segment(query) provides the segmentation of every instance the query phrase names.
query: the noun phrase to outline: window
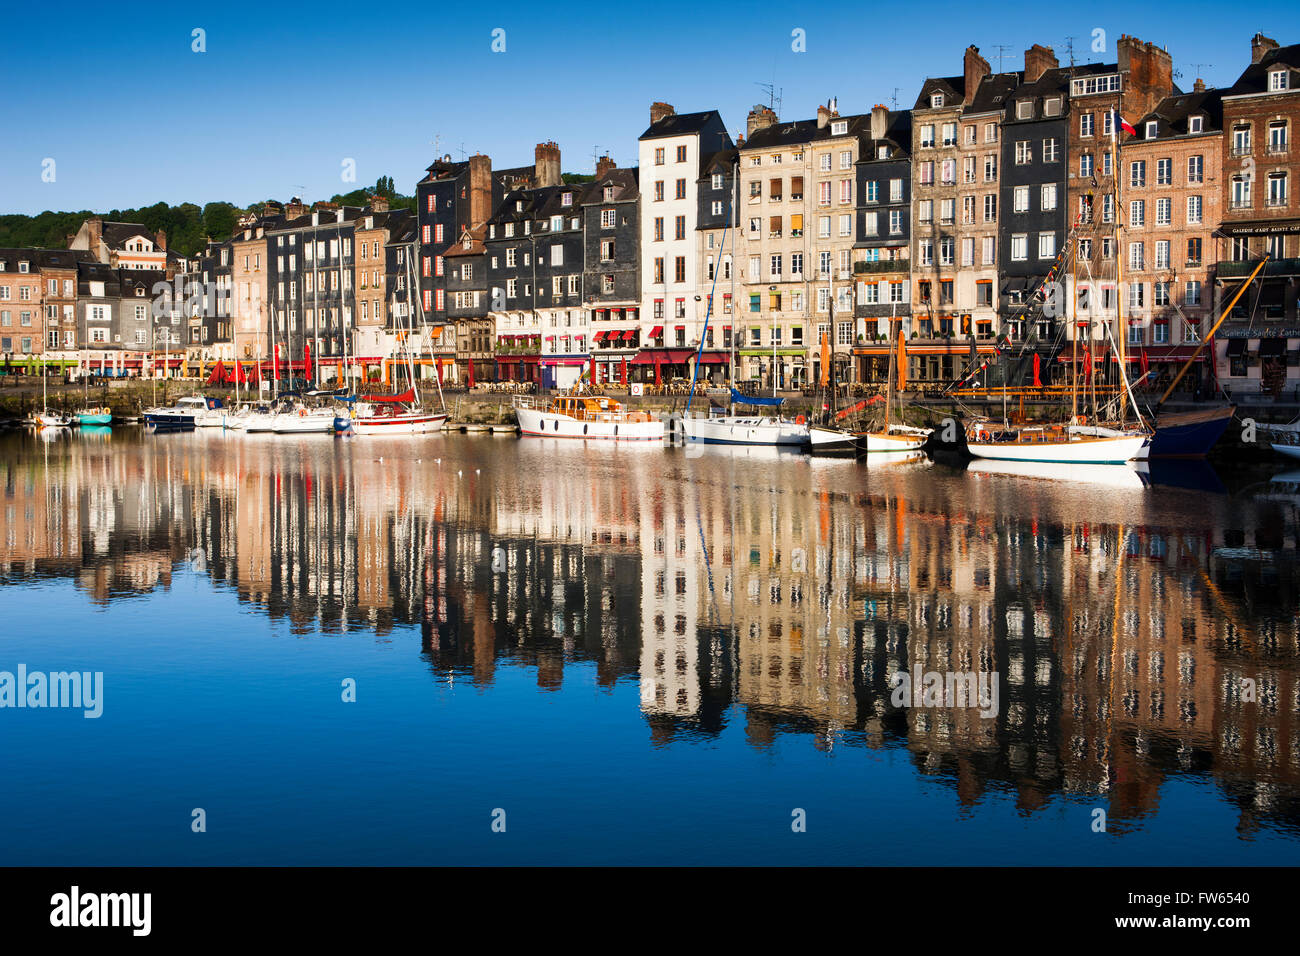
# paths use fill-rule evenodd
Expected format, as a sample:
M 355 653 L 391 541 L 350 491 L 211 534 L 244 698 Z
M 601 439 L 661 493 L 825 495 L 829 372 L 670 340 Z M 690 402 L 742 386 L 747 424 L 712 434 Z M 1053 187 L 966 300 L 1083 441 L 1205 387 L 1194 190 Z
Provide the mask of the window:
M 1160 240 L 1155 243 L 1155 262 L 1154 267 L 1158 270 L 1169 269 L 1171 256 L 1171 245 L 1169 240 Z
M 902 231 L 902 214 L 901 210 L 891 210 L 889 214 L 890 218 L 890 228 L 889 230 L 891 235 L 899 235 Z
M 1251 139 L 1251 130 L 1249 124 L 1237 124 L 1233 130 L 1233 145 L 1232 150 L 1234 155 L 1244 155 L 1250 153 Z
M 1018 165 L 1024 165 L 1032 162 L 1032 151 L 1030 141 L 1017 141 L 1015 144 L 1015 163 Z
M 920 133 L 919 144 L 921 148 L 932 148 L 934 145 L 935 130 L 933 125 L 923 125 L 920 129 Z
M 1017 101 L 1016 106 L 1016 118 L 1021 120 L 1033 118 L 1033 101 L 1025 99 Z
M 1230 203 L 1233 208 L 1249 208 L 1251 204 L 1251 184 L 1249 179 L 1244 176 L 1239 175 L 1233 177 L 1231 183 L 1231 194 Z
M 1084 113 L 1080 115 L 1080 137 L 1092 137 L 1094 134 L 1094 113 Z
M 995 154 L 986 154 L 984 161 L 984 180 L 986 183 L 991 182 L 995 182 L 997 177 L 997 158 Z
M 1188 166 L 1187 179 L 1189 184 L 1194 184 L 1203 182 L 1204 174 L 1204 160 L 1202 155 L 1194 155 L 1188 157 Z
M 1011 237 L 1011 257 L 1013 261 L 1023 261 L 1027 259 L 1027 234 L 1016 234 Z
M 1050 259 L 1055 257 L 1056 251 L 1055 232 L 1043 232 L 1039 234 L 1038 259 Z
M 1198 195 L 1187 196 L 1186 205 L 1186 222 L 1189 224 L 1200 224 L 1202 221 L 1202 197 Z
M 1162 225 L 1170 225 L 1172 220 L 1172 199 L 1163 196 L 1155 201 L 1156 214 L 1155 223 L 1157 226 Z
M 612 209 L 601 209 L 600 220 L 601 228 L 614 228 L 616 224 L 616 210 Z
M 1130 164 L 1130 186 L 1136 188 L 1146 186 L 1146 162 L 1143 160 L 1135 161 Z
M 921 239 L 918 243 L 918 260 L 922 266 L 929 266 L 933 265 L 933 242 L 929 239 Z
M 933 222 L 933 200 L 927 200 L 918 201 L 918 222 L 921 224 L 928 224 Z
M 1202 258 L 1202 239 L 1198 237 L 1196 238 L 1191 238 L 1187 240 L 1187 265 L 1192 266 L 1201 264 Z
M 1093 174 L 1093 155 L 1090 153 L 1084 153 L 1080 155 L 1079 164 L 1079 176 L 1082 178 L 1090 178 Z
M 996 222 L 997 216 L 997 195 L 990 194 L 983 197 L 983 222 L 990 223 Z
M 1134 242 L 1129 244 L 1129 268 L 1133 270 L 1142 270 L 1145 266 L 1145 250 L 1144 243 L 1140 242 Z
M 902 201 L 903 189 L 903 183 L 902 179 L 896 178 L 890 180 L 890 202 L 898 202 Z
M 1135 200 L 1130 202 L 1129 220 L 1128 225 L 1131 227 L 1141 226 L 1145 224 L 1145 200 Z
M 876 203 L 878 200 L 878 182 L 873 180 L 866 183 L 864 201 L 867 203 Z
M 996 264 L 996 237 L 992 236 L 987 236 L 982 238 L 982 265 L 988 266 Z
M 1043 139 L 1043 162 L 1047 163 L 1059 161 L 1059 145 L 1057 139 L 1053 138 Z
M 1184 299 L 1184 304 L 1189 305 L 1201 305 L 1201 282 L 1197 280 L 1186 281 Z
M 676 162 L 682 163 L 687 161 L 687 145 L 678 145 L 676 149 Z
M 1057 184 L 1053 183 L 1043 184 L 1041 188 L 1041 211 L 1054 211 L 1057 207 Z
M 1268 130 L 1268 138 L 1267 151 L 1271 154 L 1278 154 L 1287 152 L 1287 123 L 1283 120 L 1271 121 Z
M 942 129 L 942 143 L 944 147 L 957 145 L 957 124 L 954 122 L 948 122 L 943 124 Z
M 1013 212 L 1018 213 L 1023 213 L 1029 210 L 1029 186 L 1018 186 L 1014 188 L 1013 197 Z
M 1267 182 L 1267 205 L 1271 207 L 1278 207 L 1287 205 L 1287 174 L 1283 172 L 1274 172 L 1269 174 Z
M 1289 76 L 1287 70 L 1283 69 L 1278 69 L 1269 73 L 1268 78 L 1268 88 L 1270 92 L 1283 91 L 1289 89 Z

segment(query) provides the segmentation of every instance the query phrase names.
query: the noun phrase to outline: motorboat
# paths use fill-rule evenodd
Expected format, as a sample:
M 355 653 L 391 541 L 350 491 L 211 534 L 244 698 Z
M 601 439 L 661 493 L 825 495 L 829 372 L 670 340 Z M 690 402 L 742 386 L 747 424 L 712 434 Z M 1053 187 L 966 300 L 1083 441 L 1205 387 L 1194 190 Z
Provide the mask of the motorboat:
M 606 396 L 575 393 L 555 397 L 548 402 L 529 396 L 517 396 L 514 400 L 514 407 L 522 434 L 526 436 L 624 441 L 646 441 L 661 440 L 665 434 L 663 422 L 646 412 L 630 411 L 621 403 Z

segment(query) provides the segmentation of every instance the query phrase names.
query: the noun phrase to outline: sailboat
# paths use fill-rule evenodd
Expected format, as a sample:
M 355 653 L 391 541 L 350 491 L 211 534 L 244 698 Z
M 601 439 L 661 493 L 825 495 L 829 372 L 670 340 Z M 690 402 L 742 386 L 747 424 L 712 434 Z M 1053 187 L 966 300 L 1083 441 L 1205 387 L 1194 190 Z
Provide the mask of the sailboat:
M 1066 421 L 1011 424 L 1005 420 L 998 424 L 986 418 L 973 419 L 966 424 L 965 435 L 968 452 L 975 458 L 1002 461 L 1066 464 L 1120 464 L 1143 457 L 1150 440 L 1150 431 L 1138 412 L 1127 375 L 1123 334 L 1117 338 L 1111 334 L 1109 323 L 1103 321 L 1102 326 L 1117 356 L 1120 381 L 1118 421 L 1091 422 L 1077 413 L 1079 382 L 1077 374 L 1071 375 L 1071 415 Z M 1082 211 L 1067 239 L 1061 258 L 1062 263 L 1078 250 L 1077 233 L 1080 223 L 1084 222 Z M 1136 429 L 1127 425 L 1124 418 L 1130 404 L 1139 418 Z M 1116 159 L 1115 170 L 1120 169 L 1118 136 L 1112 123 L 1112 138 Z M 1123 208 L 1119 198 L 1119 175 L 1115 176 L 1115 204 L 1116 213 Z M 1116 309 L 1116 325 L 1123 329 L 1122 306 Z M 1117 257 L 1115 282 L 1117 288 L 1122 288 Z M 1071 362 L 1072 373 L 1077 363 Z
M 729 360 L 730 399 L 726 415 L 714 415 L 712 406 L 708 418 L 691 417 L 690 410 L 696 388 L 702 354 L 711 316 L 718 275 L 715 271 L 704 322 L 692 375 L 692 381 L 681 426 L 685 440 L 705 443 L 739 445 L 759 445 L 785 447 L 806 447 L 810 442 L 809 426 L 801 414 L 791 421 L 777 414 L 736 415 L 736 405 L 745 405 L 760 409 L 779 409 L 785 400 L 776 396 L 776 368 L 772 373 L 772 396 L 745 395 L 735 388 L 735 340 L 733 336 Z M 721 245 L 725 247 L 727 230 L 731 228 L 731 217 L 729 213 Z
M 891 421 L 895 399 L 899 398 L 901 414 L 901 391 L 906 379 L 906 371 L 902 362 L 905 351 L 905 333 L 900 325 L 897 334 L 897 347 L 890 350 L 884 427 L 882 431 L 870 431 L 859 433 L 861 446 L 865 453 L 912 453 L 920 450 L 932 434 L 932 429 L 915 427 Z M 891 317 L 891 333 L 893 323 Z
M 1218 441 L 1231 422 L 1236 409 L 1232 404 L 1216 405 L 1208 408 L 1176 413 L 1160 413 L 1160 408 L 1190 368 L 1234 307 L 1241 296 L 1268 262 L 1270 257 L 1265 255 L 1220 313 L 1218 318 L 1192 355 L 1188 358 L 1155 405 L 1156 414 L 1149 457 L 1205 457 Z
M 44 428 L 55 428 L 66 427 L 72 424 L 72 419 L 63 413 L 52 411 L 48 405 L 48 396 L 47 379 L 45 363 L 42 361 L 41 371 L 42 375 L 42 388 L 43 410 L 35 416 L 39 427 Z
M 410 347 L 412 310 L 410 305 L 415 284 L 411 256 L 406 257 L 407 275 L 406 334 L 403 338 L 402 347 L 406 358 L 409 386 L 404 392 L 392 395 L 362 395 L 355 404 L 351 415 L 350 430 L 354 435 L 379 435 L 422 434 L 441 430 L 449 417 L 444 405 L 441 411 L 426 410 L 423 406 L 419 394 Z M 397 299 L 394 293 L 393 302 L 396 312 Z

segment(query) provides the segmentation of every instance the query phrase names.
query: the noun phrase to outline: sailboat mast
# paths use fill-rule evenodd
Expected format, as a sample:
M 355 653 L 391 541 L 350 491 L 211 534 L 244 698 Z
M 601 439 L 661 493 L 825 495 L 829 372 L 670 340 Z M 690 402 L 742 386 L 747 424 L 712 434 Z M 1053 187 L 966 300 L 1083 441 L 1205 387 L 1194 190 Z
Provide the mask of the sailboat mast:
M 1112 139 L 1115 157 L 1114 175 L 1116 258 L 1117 317 L 1116 322 L 1118 334 L 1115 336 L 1118 362 L 1122 374 L 1126 365 L 1125 345 L 1127 338 L 1123 317 L 1123 284 L 1121 280 L 1124 245 L 1122 241 L 1122 209 L 1121 192 L 1122 164 L 1120 160 L 1120 148 L 1119 125 L 1122 121 L 1121 109 L 1123 96 L 1117 95 L 1117 107 L 1111 126 Z M 1119 421 L 1122 423 L 1127 417 L 1128 405 L 1127 389 L 1121 389 Z

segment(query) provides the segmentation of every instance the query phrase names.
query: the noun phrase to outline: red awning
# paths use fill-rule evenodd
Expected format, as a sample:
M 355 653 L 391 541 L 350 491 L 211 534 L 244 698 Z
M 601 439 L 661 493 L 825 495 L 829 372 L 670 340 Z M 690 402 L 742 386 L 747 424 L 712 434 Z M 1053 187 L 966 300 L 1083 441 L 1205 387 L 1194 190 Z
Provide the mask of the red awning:
M 663 326 L 656 326 L 652 328 L 649 334 L 649 338 L 657 338 L 661 336 L 663 331 Z
M 690 350 L 676 349 L 643 349 L 638 355 L 631 360 L 631 364 L 641 365 L 652 364 L 683 364 L 690 360 L 696 353 Z
M 637 334 L 637 330 L 633 329 L 632 330 L 628 330 L 622 333 L 623 340 L 628 341 L 632 341 L 636 338 Z
M 704 351 L 699 358 L 699 364 L 708 365 L 724 365 L 728 363 L 728 359 L 725 353 L 714 351 Z
M 600 330 L 594 333 L 593 340 L 598 342 L 603 340 L 607 333 L 607 330 Z

